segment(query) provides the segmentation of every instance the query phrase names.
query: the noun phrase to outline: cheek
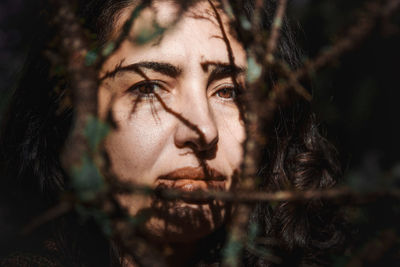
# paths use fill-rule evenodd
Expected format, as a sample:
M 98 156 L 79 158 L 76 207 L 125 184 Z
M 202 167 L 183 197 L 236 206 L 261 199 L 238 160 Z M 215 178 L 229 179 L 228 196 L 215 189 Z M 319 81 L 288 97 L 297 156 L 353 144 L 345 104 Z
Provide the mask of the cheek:
M 217 121 L 219 130 L 219 149 L 227 160 L 227 162 L 229 165 L 231 172 L 237 171 L 240 167 L 241 163 L 243 159 L 243 143 L 246 137 L 244 124 L 242 120 L 240 120 L 239 113 L 240 112 L 236 109 L 226 112 L 220 112 L 217 117 Z
M 117 128 L 107 137 L 105 146 L 111 160 L 113 170 L 120 179 L 147 184 L 153 184 L 154 175 L 152 173 L 153 168 L 156 164 L 159 157 L 169 136 L 161 123 L 163 117 L 156 118 L 150 109 L 145 107 L 137 109 L 135 113 L 131 114 L 132 105 L 124 101 L 115 103 L 113 110 L 113 115 Z

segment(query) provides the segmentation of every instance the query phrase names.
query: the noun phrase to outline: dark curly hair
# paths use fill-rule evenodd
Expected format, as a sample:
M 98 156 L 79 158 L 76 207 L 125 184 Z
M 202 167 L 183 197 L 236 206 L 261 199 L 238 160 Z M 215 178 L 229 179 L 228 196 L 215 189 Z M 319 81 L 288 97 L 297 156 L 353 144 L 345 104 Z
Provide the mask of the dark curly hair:
M 59 155 L 72 123 L 72 109 L 60 109 L 60 100 L 68 93 L 66 81 L 62 81 L 62 75 L 50 72 L 53 68 L 48 56 L 43 53 L 57 37 L 57 32 L 46 18 L 52 11 L 49 6 L 42 5 L 38 7 L 42 14 L 37 22 L 39 30 L 32 40 L 32 46 L 19 84 L 16 89 L 2 128 L 1 139 L 1 189 L 2 207 L 5 223 L 12 226 L 3 240 L 0 249 L 6 254 L 10 252 L 10 247 L 21 247 L 21 243 L 11 243 L 19 228 L 30 218 L 56 203 L 61 192 L 67 189 L 68 184 L 60 164 Z M 288 99 L 280 102 L 274 115 L 272 127 L 265 127 L 264 132 L 268 137 L 268 144 L 262 150 L 262 158 L 259 168 L 259 176 L 263 178 L 260 188 L 265 191 L 323 189 L 334 187 L 342 175 L 334 147 L 320 134 L 317 122 L 309 103 L 293 93 L 289 93 Z M 258 226 L 257 240 L 264 240 L 256 245 L 265 248 L 281 259 L 280 263 L 258 255 L 247 249 L 243 258 L 243 266 L 294 266 L 310 264 L 325 265 L 329 263 L 329 253 L 339 248 L 345 237 L 342 218 L 338 211 L 338 207 L 323 200 L 308 200 L 293 202 L 280 202 L 275 205 L 264 203 L 256 203 L 250 218 L 250 224 Z M 37 251 L 35 244 L 50 237 L 55 240 L 60 254 L 56 257 L 70 266 L 116 266 L 120 264 L 116 250 L 93 222 L 78 223 L 77 215 L 72 214 L 54 221 L 51 225 L 51 230 L 40 228 L 37 235 L 23 240 L 24 249 Z M 84 26 L 96 35 L 99 45 L 106 40 L 119 11 L 131 4 L 132 0 L 81 0 L 76 3 L 77 16 L 84 18 Z M 285 60 L 293 69 L 300 65 L 300 52 L 294 41 L 294 35 L 286 18 L 283 24 L 282 33 L 278 46 L 278 56 Z M 267 1 L 263 16 L 262 26 L 266 29 L 271 27 L 276 1 Z M 225 229 L 221 229 L 203 242 L 205 249 L 218 248 L 219 241 L 225 238 Z M 219 260 L 220 253 L 208 252 L 199 257 L 197 263 L 207 263 Z M 243 10 L 250 19 L 254 11 L 254 0 L 243 1 Z M 276 76 L 274 73 L 269 73 L 272 83 Z M 60 87 L 56 94 L 54 89 L 56 85 Z M 210 247 L 210 240 L 217 245 Z M 38 253 L 49 253 L 39 249 Z

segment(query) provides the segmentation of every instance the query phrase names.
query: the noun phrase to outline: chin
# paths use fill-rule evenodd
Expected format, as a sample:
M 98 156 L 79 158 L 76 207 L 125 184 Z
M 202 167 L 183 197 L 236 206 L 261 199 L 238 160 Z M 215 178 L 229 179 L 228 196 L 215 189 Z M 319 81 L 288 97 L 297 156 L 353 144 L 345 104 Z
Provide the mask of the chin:
M 221 203 L 215 201 L 207 203 L 198 204 L 188 203 L 181 201 L 155 201 L 152 206 L 149 219 L 147 221 L 143 226 L 143 230 L 149 238 L 162 243 L 193 243 L 205 237 L 210 234 L 216 229 L 222 225 L 225 220 L 226 214 L 226 207 Z

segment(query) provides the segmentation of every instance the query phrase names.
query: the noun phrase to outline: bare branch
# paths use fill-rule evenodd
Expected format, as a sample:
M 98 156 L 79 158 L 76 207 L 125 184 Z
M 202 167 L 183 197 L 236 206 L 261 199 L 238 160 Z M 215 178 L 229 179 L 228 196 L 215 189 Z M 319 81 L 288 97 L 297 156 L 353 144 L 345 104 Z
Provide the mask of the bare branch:
M 106 43 L 104 46 L 96 63 L 98 69 L 100 69 L 103 65 L 105 61 L 119 49 L 121 45 L 127 38 L 138 16 L 139 16 L 143 9 L 151 5 L 151 1 L 145 0 L 147 1 L 140 1 L 132 11 L 129 18 L 124 24 L 122 28 L 122 31 L 115 40 L 112 40 Z
M 365 10 L 359 14 L 357 23 L 348 29 L 347 33 L 333 45 L 319 54 L 316 58 L 307 62 L 304 67 L 297 70 L 293 74 L 295 79 L 300 79 L 305 76 L 310 72 L 314 72 L 324 67 L 334 60 L 338 58 L 345 53 L 356 47 L 360 42 L 366 38 L 373 28 L 379 18 L 391 16 L 400 6 L 400 0 L 390 0 L 384 5 L 380 4 L 380 1 L 368 2 L 365 7 Z
M 98 83 L 96 69 L 86 66 L 85 61 L 85 57 L 88 50 L 88 46 L 87 41 L 84 37 L 83 30 L 76 18 L 68 1 L 50 1 L 59 9 L 55 15 L 54 20 L 59 29 L 60 36 L 62 41 L 60 50 L 65 56 L 67 60 L 67 67 L 73 99 L 75 115 L 75 124 L 72 131 L 67 139 L 64 151 L 62 155 L 62 162 L 65 169 L 71 171 L 73 167 L 81 165 L 82 155 L 87 154 L 89 149 L 87 140 L 84 134 L 84 130 L 87 124 L 88 119 L 92 116 L 96 116 L 97 112 L 97 91 Z
M 266 57 L 266 61 L 270 63 L 274 62 L 274 55 L 273 55 L 279 40 L 279 33 L 282 25 L 287 3 L 287 0 L 279 0 L 278 3 L 275 15 L 270 32 L 270 36 L 267 42 Z
M 72 203 L 64 201 L 62 201 L 62 202 L 46 211 L 41 215 L 35 218 L 28 224 L 22 229 L 21 234 L 25 235 L 30 233 L 34 230 L 42 225 L 63 215 L 70 211 L 72 208 Z
M 201 190 L 188 193 L 177 189 L 159 188 L 155 189 L 149 186 L 145 186 L 137 184 L 125 183 L 116 183 L 114 190 L 120 194 L 138 194 L 153 195 L 164 199 L 168 199 L 172 200 L 177 199 L 181 199 L 195 201 L 207 201 L 218 200 L 236 203 L 244 203 L 248 204 L 260 202 L 302 201 L 317 199 L 336 200 L 345 199 L 352 199 L 356 203 L 364 203 L 377 198 L 386 197 L 400 198 L 400 189 L 390 189 L 365 192 L 361 192 L 350 189 L 346 187 L 341 187 L 328 189 L 299 191 L 281 191 L 273 192 L 259 191 L 237 190 L 228 192 L 224 191 L 203 191 Z

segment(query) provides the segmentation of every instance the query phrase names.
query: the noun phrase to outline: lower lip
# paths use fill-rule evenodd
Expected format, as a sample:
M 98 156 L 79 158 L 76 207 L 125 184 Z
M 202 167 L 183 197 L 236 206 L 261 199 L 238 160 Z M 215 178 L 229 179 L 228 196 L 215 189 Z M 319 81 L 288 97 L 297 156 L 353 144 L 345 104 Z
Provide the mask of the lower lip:
M 201 191 L 225 191 L 225 181 L 209 180 L 208 181 L 204 180 L 182 179 L 174 180 L 160 179 L 158 182 L 158 187 L 174 189 L 181 191 L 184 193 L 189 193 Z M 195 203 L 199 204 L 203 203 L 209 203 L 209 201 L 194 200 L 189 197 L 187 198 L 183 197 L 182 200 L 188 203 Z

